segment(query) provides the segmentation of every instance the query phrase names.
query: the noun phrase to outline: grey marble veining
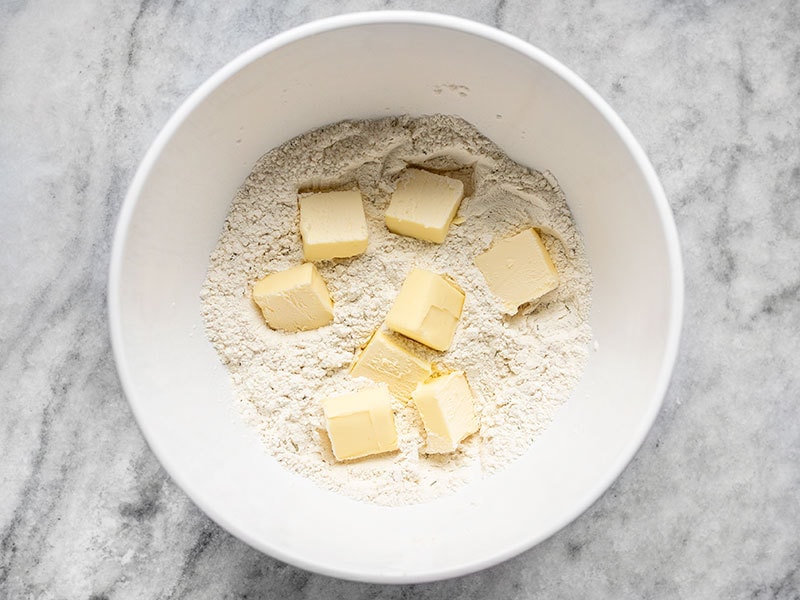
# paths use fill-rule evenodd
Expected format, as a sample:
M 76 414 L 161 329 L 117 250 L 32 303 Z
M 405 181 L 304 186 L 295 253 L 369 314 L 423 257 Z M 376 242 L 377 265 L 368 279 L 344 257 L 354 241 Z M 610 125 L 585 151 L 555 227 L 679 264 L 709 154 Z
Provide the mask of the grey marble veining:
M 6 0 L 0 4 L 0 538 L 0 597 L 5 598 L 510 598 L 800 598 L 800 160 L 800 6 L 793 0 L 764 3 L 707 1 L 526 2 L 522 0 L 467 1 L 447 6 L 430 0 L 321 2 L 236 0 L 212 2 Z M 140 158 L 169 115 L 194 88 L 239 52 L 288 27 L 340 12 L 387 8 L 440 10 L 492 24 L 534 43 L 569 65 L 610 101 L 644 146 L 659 173 L 675 214 L 686 260 L 687 308 L 680 358 L 661 415 L 638 455 L 611 489 L 579 519 L 535 549 L 487 571 L 440 583 L 397 587 L 358 584 L 310 574 L 260 554 L 221 530 L 199 511 L 165 474 L 144 442 L 122 394 L 110 353 L 105 306 L 106 275 L 113 227 L 126 188 Z

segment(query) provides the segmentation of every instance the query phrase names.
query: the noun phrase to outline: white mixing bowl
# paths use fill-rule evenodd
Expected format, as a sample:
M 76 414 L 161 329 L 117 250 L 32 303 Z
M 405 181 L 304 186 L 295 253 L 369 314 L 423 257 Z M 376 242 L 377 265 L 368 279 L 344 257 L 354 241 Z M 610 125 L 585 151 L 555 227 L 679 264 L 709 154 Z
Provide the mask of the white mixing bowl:
M 171 118 L 147 153 L 133 181 L 119 219 L 110 271 L 109 310 L 114 352 L 123 386 L 145 438 L 170 475 L 211 518 L 253 547 L 294 565 L 335 576 L 378 582 L 417 582 L 464 574 L 500 562 L 540 542 L 579 515 L 608 488 L 637 450 L 660 408 L 677 350 L 683 301 L 682 270 L 675 227 L 659 181 L 639 145 L 608 105 L 572 72 L 540 50 L 494 28 L 451 17 L 413 12 L 383 12 L 346 15 L 305 25 L 264 42 L 231 62 L 196 91 Z M 573 395 L 528 453 L 500 473 L 434 502 L 396 508 L 367 505 L 327 491 L 279 466 L 236 413 L 230 381 L 204 334 L 199 295 L 209 261 L 234 193 L 263 152 L 309 129 L 343 119 L 405 114 L 451 113 L 467 119 L 521 164 L 555 173 L 583 234 L 595 281 L 591 322 L 598 347 Z

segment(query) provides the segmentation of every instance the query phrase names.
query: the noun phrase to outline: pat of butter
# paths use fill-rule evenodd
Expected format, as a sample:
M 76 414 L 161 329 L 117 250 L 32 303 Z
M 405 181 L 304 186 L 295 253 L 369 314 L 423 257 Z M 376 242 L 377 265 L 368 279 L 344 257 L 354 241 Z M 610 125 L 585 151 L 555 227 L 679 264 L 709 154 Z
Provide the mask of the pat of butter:
M 313 263 L 306 263 L 281 272 L 269 274 L 254 285 L 252 292 L 253 299 L 260 308 L 267 324 L 274 329 L 290 331 L 315 329 L 328 324 L 333 321 L 333 305 L 325 283 Z
M 360 192 L 356 190 L 334 192 L 316 193 L 299 197 L 300 227 L 305 260 L 316 261 L 337 258 L 347 258 L 363 253 L 367 247 L 368 239 L 367 226 Z
M 461 441 L 478 430 L 479 424 L 474 408 L 472 394 L 463 372 L 453 372 L 417 386 L 412 395 L 414 403 L 418 409 L 427 433 L 427 443 L 426 452 L 431 453 L 446 453 L 454 451 Z
M 365 377 L 379 383 L 385 383 L 393 395 L 404 401 L 408 401 L 411 397 L 411 393 L 418 384 L 431 376 L 432 368 L 430 364 L 417 357 L 398 344 L 382 331 L 376 331 L 352 366 L 350 372 L 355 377 Z
M 354 393 L 331 397 L 321 400 L 327 429 L 334 455 L 340 461 L 354 459 L 376 454 L 398 450 L 397 432 L 391 407 L 391 395 L 385 386 L 362 389 Z
M 395 233 L 441 244 L 446 237 L 449 227 L 457 212 L 464 194 L 464 184 L 459 180 L 417 169 L 407 169 L 401 176 L 385 214 L 385 221 L 388 229 Z
M 522 304 L 535 300 L 556 288 L 559 283 L 559 276 L 541 239 L 534 229 L 527 229 L 518 234 L 495 243 L 491 248 L 475 258 L 475 263 L 483 275 L 490 289 L 502 302 L 507 313 L 514 314 Z
M 464 293 L 443 276 L 421 269 L 413 269 L 407 276 L 395 301 L 386 318 L 386 325 L 394 331 L 437 350 L 442 351 L 449 349 L 461 315 L 464 302 Z

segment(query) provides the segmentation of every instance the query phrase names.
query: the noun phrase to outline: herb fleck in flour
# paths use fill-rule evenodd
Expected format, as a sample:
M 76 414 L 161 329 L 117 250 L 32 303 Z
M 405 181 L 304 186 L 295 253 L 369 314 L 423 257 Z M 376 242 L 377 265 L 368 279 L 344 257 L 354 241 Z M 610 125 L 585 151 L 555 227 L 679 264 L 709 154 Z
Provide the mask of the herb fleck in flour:
M 556 408 L 566 400 L 583 371 L 591 338 L 588 322 L 592 279 L 583 244 L 563 195 L 551 175 L 534 172 L 514 162 L 464 120 L 450 116 L 437 115 L 418 118 L 403 117 L 341 122 L 299 136 L 263 156 L 236 194 L 209 268 L 201 296 L 207 335 L 229 371 L 243 416 L 259 430 L 267 450 L 285 467 L 328 488 L 357 499 L 386 505 L 425 502 L 492 473 L 522 454 L 552 419 Z M 357 390 L 370 382 L 354 379 L 347 373 L 357 351 L 382 323 L 407 273 L 413 266 L 450 275 L 467 294 L 462 317 L 450 350 L 440 354 L 408 340 L 415 352 L 445 368 L 466 371 L 482 428 L 450 455 L 424 456 L 424 430 L 414 407 L 394 401 L 400 452 L 341 464 L 334 461 L 323 430 L 321 398 Z M 356 187 L 362 191 L 369 230 L 369 247 L 363 256 L 316 263 L 334 302 L 334 324 L 316 330 L 287 333 L 268 329 L 249 295 L 254 282 L 265 275 L 303 262 L 298 226 L 297 191 Z M 490 292 L 472 260 L 495 240 L 532 226 L 540 231 L 562 281 L 557 289 L 513 316 L 504 315 L 499 301 Z M 466 196 L 454 224 L 441 246 L 389 233 L 382 217 L 397 175 L 409 164 L 443 172 L 465 181 Z

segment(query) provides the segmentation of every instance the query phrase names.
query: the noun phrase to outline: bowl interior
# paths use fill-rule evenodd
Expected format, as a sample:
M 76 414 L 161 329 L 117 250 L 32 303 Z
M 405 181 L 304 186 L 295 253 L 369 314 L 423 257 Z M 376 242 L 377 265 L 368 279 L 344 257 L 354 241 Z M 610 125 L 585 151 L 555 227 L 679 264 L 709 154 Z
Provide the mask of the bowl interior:
M 387 582 L 421 581 L 464 573 L 498 562 L 540 541 L 578 515 L 607 488 L 637 449 L 659 408 L 674 356 L 680 317 L 681 277 L 674 228 L 656 178 L 637 145 L 609 109 L 572 74 L 541 52 L 493 29 L 446 17 L 385 13 L 340 17 L 283 34 L 243 55 L 209 81 L 173 117 L 144 160 L 124 207 L 115 244 L 110 287 L 110 311 L 114 347 L 123 384 L 140 426 L 165 468 L 202 509 L 231 532 L 267 553 L 300 566 L 341 577 Z M 366 505 L 326 491 L 278 466 L 237 415 L 228 378 L 204 334 L 198 292 L 233 194 L 261 153 L 306 130 L 342 119 L 439 112 L 461 115 L 522 164 L 552 171 L 561 183 L 585 240 L 595 280 L 591 323 L 598 346 L 574 395 L 527 454 L 499 474 L 441 500 L 396 509 Z

